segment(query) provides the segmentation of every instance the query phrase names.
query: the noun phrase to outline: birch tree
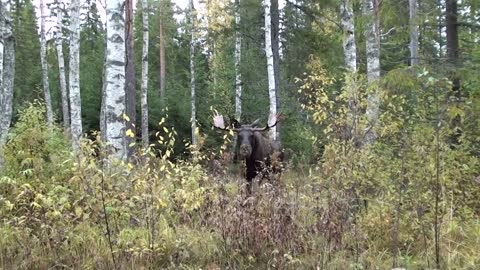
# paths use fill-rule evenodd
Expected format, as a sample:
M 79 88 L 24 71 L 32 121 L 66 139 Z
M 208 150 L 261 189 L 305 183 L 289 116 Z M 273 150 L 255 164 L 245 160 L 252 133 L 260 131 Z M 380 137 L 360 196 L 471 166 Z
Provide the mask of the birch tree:
M 0 55 L 0 80 L 0 111 L 1 109 L 0 118 L 0 168 L 3 167 L 3 155 L 2 150 L 3 146 L 6 142 L 8 133 L 12 118 L 13 104 L 13 92 L 15 69 L 15 43 L 13 33 L 13 25 L 10 13 L 11 11 L 10 0 L 1 0 L 0 5 L 0 49 L 2 49 Z
M 270 14 L 271 8 L 271 0 L 264 0 L 264 4 L 265 34 L 265 47 L 267 62 L 268 89 L 269 94 L 270 106 L 270 115 L 276 115 L 277 111 L 277 104 L 275 84 L 274 63 L 273 53 L 272 49 L 271 26 L 271 18 Z M 275 141 L 278 135 L 276 127 L 270 129 L 271 138 Z
M 278 5 L 279 0 L 271 0 L 271 9 L 270 7 L 271 15 L 271 33 L 273 62 L 273 66 L 275 87 L 275 100 L 276 112 L 280 112 L 280 59 L 280 22 L 279 3 Z M 281 126 L 280 122 L 275 126 L 276 132 L 275 140 L 280 141 L 280 135 L 279 137 Z
M 62 2 L 59 3 L 60 7 L 57 10 L 57 15 L 56 13 L 57 21 L 57 30 L 55 34 L 55 41 L 57 56 L 58 65 L 59 73 L 59 78 L 61 97 L 61 101 L 63 120 L 63 126 L 66 131 L 70 126 L 70 113 L 69 108 L 67 86 L 66 81 L 65 70 L 65 66 L 63 50 L 63 38 L 62 34 L 63 26 L 63 11 Z
M 343 48 L 345 65 L 347 69 L 347 71 L 351 76 L 355 76 L 357 69 L 357 56 L 356 51 L 354 18 L 352 4 L 351 0 L 341 0 L 340 5 L 340 14 L 343 30 Z M 348 116 L 348 120 L 352 124 L 347 128 L 351 129 L 347 132 L 356 134 L 358 123 L 358 96 L 357 89 L 354 84 L 350 87 L 347 87 L 348 103 L 349 109 Z
M 106 22 L 107 48 L 105 77 L 106 81 L 105 90 L 105 139 L 107 144 L 112 148 L 112 152 L 109 153 L 110 157 L 117 158 L 121 160 L 126 160 L 127 155 L 126 150 L 126 139 L 125 134 L 126 128 L 124 119 L 126 98 L 125 87 L 125 33 L 122 0 L 106 0 Z
M 351 0 L 341 0 L 340 7 L 340 13 L 344 35 L 343 36 L 343 43 L 344 59 L 346 67 L 349 72 L 355 73 L 357 69 L 357 57 L 356 52 L 355 33 L 353 12 Z
M 366 49 L 367 61 L 367 76 L 368 82 L 373 88 L 372 92 L 368 94 L 367 99 L 366 117 L 367 123 L 365 138 L 365 144 L 369 145 L 374 143 L 376 139 L 375 127 L 378 121 L 379 109 L 379 100 L 377 86 L 375 85 L 380 77 L 380 49 L 379 34 L 378 11 L 378 0 L 363 0 L 363 10 L 367 21 L 365 28 Z
M 42 72 L 43 84 L 44 96 L 46 108 L 47 117 L 47 121 L 49 125 L 53 125 L 53 112 L 51 98 L 49 82 L 48 75 L 48 67 L 46 57 L 46 49 L 45 26 L 45 21 L 44 4 L 43 0 L 40 0 L 40 19 L 41 23 L 40 32 L 40 39 L 41 51 L 40 49 L 41 59 Z
M 235 119 L 241 122 L 242 107 L 242 103 L 241 99 L 242 93 L 242 87 L 241 64 L 241 50 L 242 42 L 240 30 L 240 23 L 241 19 L 240 12 L 240 0 L 235 0 L 235 13 L 234 11 L 235 17 L 235 56 L 234 54 L 235 60 Z
M 80 90 L 80 76 L 79 72 L 80 68 L 79 62 L 80 54 L 80 16 L 81 0 L 72 0 L 70 5 L 71 19 L 70 51 L 69 70 L 69 94 L 70 102 L 72 143 L 74 149 L 78 150 L 80 146 L 80 139 L 82 135 L 81 101 Z
M 143 37 L 142 60 L 141 97 L 141 101 L 142 123 L 141 121 L 142 129 L 142 142 L 144 149 L 148 148 L 149 144 L 148 111 L 148 57 L 149 35 L 149 17 L 148 0 L 142 0 L 142 9 Z
M 128 158 L 133 154 L 133 148 L 130 144 L 135 142 L 136 120 L 136 91 L 135 86 L 136 82 L 135 75 L 134 47 L 133 26 L 133 0 L 125 0 L 125 34 L 126 56 L 126 82 L 125 86 L 126 96 L 126 114 L 128 115 L 129 121 L 127 121 L 126 126 L 127 130 L 132 131 L 131 136 L 126 136 L 126 143 Z
M 191 97 L 191 127 L 192 145 L 195 146 L 197 145 L 196 130 L 196 96 L 195 89 L 196 91 L 195 84 L 195 16 L 195 11 L 194 7 L 193 0 L 189 0 L 190 10 L 190 29 L 191 33 L 190 50 L 190 75 Z
M 413 66 L 417 64 L 418 64 L 418 51 L 419 33 L 417 19 L 417 0 L 409 0 L 409 10 L 410 32 L 410 43 L 409 47 L 410 51 L 410 65 Z

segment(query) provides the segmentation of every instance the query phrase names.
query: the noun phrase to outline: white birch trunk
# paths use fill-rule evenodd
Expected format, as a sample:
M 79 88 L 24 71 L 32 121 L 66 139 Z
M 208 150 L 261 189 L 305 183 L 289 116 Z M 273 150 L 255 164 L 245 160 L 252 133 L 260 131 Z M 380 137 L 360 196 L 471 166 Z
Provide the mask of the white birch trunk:
M 271 4 L 270 0 L 264 0 L 264 5 L 265 15 L 264 13 L 265 21 L 265 47 L 267 62 L 268 87 L 270 105 L 270 115 L 276 115 L 276 107 L 277 109 L 276 100 L 275 77 L 274 70 L 274 63 L 272 47 L 271 30 L 271 18 L 270 14 L 271 8 Z M 270 128 L 270 135 L 273 140 L 276 140 L 277 136 L 276 127 Z
M 190 59 L 191 91 L 191 119 L 192 145 L 195 146 L 197 145 L 196 130 L 196 109 L 195 76 L 195 58 L 194 60 L 195 52 L 195 11 L 193 3 L 193 0 L 190 0 L 190 29 L 191 33 L 190 52 Z
M 340 7 L 340 13 L 344 34 L 343 38 L 343 42 L 344 58 L 345 64 L 349 72 L 355 73 L 357 69 L 357 57 L 356 52 L 355 33 L 353 12 L 351 0 L 341 0 Z
M 63 26 L 62 22 L 63 18 L 63 12 L 60 8 L 57 12 L 57 31 L 55 39 L 57 55 L 58 64 L 59 72 L 60 90 L 61 94 L 61 100 L 63 120 L 63 125 L 65 130 L 69 129 L 70 125 L 70 114 L 69 107 L 67 85 L 66 83 L 65 66 L 63 50 L 63 39 L 62 34 Z
M 80 90 L 79 62 L 80 44 L 80 0 L 72 0 L 70 5 L 71 17 L 70 53 L 69 68 L 69 92 L 71 120 L 72 145 L 75 151 L 78 151 L 80 146 L 80 139 L 82 135 L 81 101 Z
M 13 107 L 13 95 L 15 64 L 15 43 L 13 35 L 13 25 L 10 14 L 10 4 L 9 0 L 1 0 L 0 12 L 1 28 L 0 26 L 1 33 L 0 38 L 4 51 L 1 58 L 3 63 L 2 68 L 2 74 L 0 92 L 0 111 L 1 109 L 0 118 L 0 168 L 3 167 L 4 160 L 2 148 L 6 142 L 9 129 L 11 123 Z
M 53 125 L 53 112 L 50 92 L 48 76 L 48 67 L 46 57 L 46 50 L 45 27 L 45 23 L 44 4 L 43 0 L 40 0 L 40 13 L 41 19 L 40 39 L 41 51 L 40 49 L 41 58 L 42 76 L 43 80 L 44 96 L 46 108 L 47 116 L 47 121 L 49 125 Z
M 236 28 L 235 33 L 235 118 L 237 121 L 241 121 L 242 107 L 242 103 L 241 99 L 242 93 L 242 87 L 241 64 L 241 48 L 242 42 L 241 44 L 240 22 L 241 18 L 240 17 L 240 0 L 235 0 L 235 24 Z
M 419 32 L 417 20 L 417 0 L 409 0 L 409 10 L 410 32 L 410 65 L 413 66 L 417 64 L 418 64 L 418 52 Z
M 378 87 L 375 85 L 380 77 L 380 44 L 379 39 L 378 10 L 378 4 L 377 0 L 364 0 L 363 6 L 365 15 L 367 20 L 365 31 L 367 63 L 367 77 L 369 84 L 373 86 L 374 90 L 368 94 L 367 99 L 366 117 L 367 123 L 365 138 L 365 144 L 369 145 L 374 143 L 376 139 L 376 135 L 375 128 L 378 120 L 379 112 L 379 106 Z
M 149 145 L 149 138 L 148 131 L 149 133 L 148 124 L 148 94 L 148 57 L 149 35 L 149 26 L 148 18 L 149 20 L 148 7 L 148 0 L 142 0 L 142 9 L 143 31 L 143 37 L 142 60 L 141 99 L 142 125 L 142 143 L 144 148 L 147 149 Z
M 355 31 L 353 9 L 351 0 L 341 0 L 340 5 L 340 14 L 343 30 L 343 43 L 344 59 L 347 71 L 351 76 L 355 76 L 357 69 L 357 59 L 355 37 Z M 348 104 L 349 110 L 347 116 L 347 121 L 348 125 L 344 131 L 347 136 L 346 139 L 350 139 L 352 135 L 355 136 L 357 135 L 358 120 L 359 116 L 358 111 L 358 93 L 355 85 L 351 85 L 350 87 L 347 87 Z
M 126 99 L 125 84 L 125 59 L 126 55 L 125 44 L 125 30 L 123 10 L 122 5 L 123 1 L 119 0 L 106 0 L 107 26 L 107 47 L 106 66 L 105 109 L 105 137 L 107 145 L 111 146 L 113 151 L 108 156 L 122 160 L 126 160 L 127 156 L 126 149 L 126 136 L 125 138 L 126 127 L 124 119 Z

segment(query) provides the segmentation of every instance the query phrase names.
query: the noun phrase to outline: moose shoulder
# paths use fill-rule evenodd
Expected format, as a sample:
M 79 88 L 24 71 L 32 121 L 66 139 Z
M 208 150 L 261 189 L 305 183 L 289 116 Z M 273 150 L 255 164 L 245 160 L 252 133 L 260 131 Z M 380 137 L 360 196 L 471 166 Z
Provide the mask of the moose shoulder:
M 280 163 L 283 157 L 280 143 L 265 136 L 264 133 L 277 124 L 279 119 L 279 115 L 270 116 L 269 122 L 265 127 L 261 128 L 258 127 L 258 120 L 257 120 L 250 124 L 241 124 L 237 121 L 233 121 L 233 128 L 226 127 L 223 116 L 219 115 L 215 115 L 213 119 L 214 125 L 217 128 L 223 130 L 232 130 L 238 134 L 239 154 L 240 158 L 245 160 L 246 168 L 247 191 L 251 194 L 251 188 L 252 180 L 261 172 L 263 177 L 268 177 L 270 172 L 274 171 L 275 172 L 281 168 Z

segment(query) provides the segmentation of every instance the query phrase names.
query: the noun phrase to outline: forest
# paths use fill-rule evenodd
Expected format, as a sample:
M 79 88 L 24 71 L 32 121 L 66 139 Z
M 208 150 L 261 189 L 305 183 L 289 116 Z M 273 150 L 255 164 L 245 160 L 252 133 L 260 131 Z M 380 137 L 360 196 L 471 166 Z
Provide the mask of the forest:
M 78 0 L 0 0 L 0 269 L 418 269 L 480 269 L 480 0 Z

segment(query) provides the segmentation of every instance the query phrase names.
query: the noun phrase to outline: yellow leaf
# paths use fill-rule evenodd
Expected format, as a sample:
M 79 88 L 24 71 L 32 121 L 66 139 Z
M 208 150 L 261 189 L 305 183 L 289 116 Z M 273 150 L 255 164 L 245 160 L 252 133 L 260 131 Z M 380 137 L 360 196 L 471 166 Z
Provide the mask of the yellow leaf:
M 135 137 L 135 136 L 134 132 L 130 129 L 129 128 L 126 132 L 126 136 L 133 138 Z
M 127 114 L 123 114 L 123 119 L 128 122 L 130 121 L 130 119 Z

